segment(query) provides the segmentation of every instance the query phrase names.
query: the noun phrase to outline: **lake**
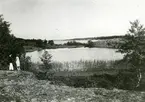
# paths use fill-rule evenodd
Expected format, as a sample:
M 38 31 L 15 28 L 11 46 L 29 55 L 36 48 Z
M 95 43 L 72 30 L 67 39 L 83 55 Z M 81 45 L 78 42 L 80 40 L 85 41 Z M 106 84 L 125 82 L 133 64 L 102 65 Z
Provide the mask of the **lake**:
M 106 61 L 111 60 L 116 60 L 124 58 L 122 57 L 124 56 L 120 53 L 116 53 L 116 49 L 100 48 L 61 48 L 57 49 L 46 49 L 52 56 L 52 61 L 63 62 L 79 61 L 82 60 L 102 60 Z M 25 55 L 28 56 L 30 56 L 33 63 L 34 62 L 41 62 L 40 60 L 40 56 L 43 54 L 44 50 L 40 51 L 29 52 Z

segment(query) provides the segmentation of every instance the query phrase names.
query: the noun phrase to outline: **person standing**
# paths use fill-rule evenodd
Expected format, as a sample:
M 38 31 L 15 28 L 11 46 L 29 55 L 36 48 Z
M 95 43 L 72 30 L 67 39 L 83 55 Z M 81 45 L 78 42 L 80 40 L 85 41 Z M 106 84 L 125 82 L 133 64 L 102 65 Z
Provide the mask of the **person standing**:
M 9 55 L 9 64 L 10 62 L 9 66 L 9 70 L 14 70 L 14 67 L 12 63 L 12 55 Z
M 18 56 L 16 56 L 16 64 L 17 70 L 20 70 L 20 60 Z

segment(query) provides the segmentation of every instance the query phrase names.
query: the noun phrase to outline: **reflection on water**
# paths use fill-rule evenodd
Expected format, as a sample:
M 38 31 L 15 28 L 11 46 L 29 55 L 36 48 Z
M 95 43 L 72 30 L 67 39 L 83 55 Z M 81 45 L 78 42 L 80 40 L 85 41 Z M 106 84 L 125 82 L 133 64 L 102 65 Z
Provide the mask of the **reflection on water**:
M 58 49 L 46 49 L 52 56 L 52 61 L 67 62 L 75 61 L 86 60 L 105 60 L 105 61 L 109 60 L 113 60 L 122 59 L 123 57 L 124 56 L 120 53 L 116 53 L 116 49 L 99 48 L 98 48 L 62 48 Z M 26 55 L 31 57 L 32 62 L 40 62 L 40 58 L 39 57 L 43 54 L 44 50 L 40 51 L 36 51 L 27 53 Z

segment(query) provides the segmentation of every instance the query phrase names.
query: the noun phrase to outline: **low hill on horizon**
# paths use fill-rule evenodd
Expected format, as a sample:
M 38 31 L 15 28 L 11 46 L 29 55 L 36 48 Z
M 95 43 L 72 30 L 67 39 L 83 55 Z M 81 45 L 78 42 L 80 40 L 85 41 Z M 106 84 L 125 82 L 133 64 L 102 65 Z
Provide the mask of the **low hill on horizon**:
M 106 36 L 92 37 L 86 37 L 78 38 L 64 39 L 56 39 L 58 40 L 54 39 L 45 39 L 48 40 L 52 40 L 57 41 L 57 40 L 61 41 L 65 40 L 63 41 L 68 40 L 101 40 L 110 39 L 119 38 L 123 38 L 125 36 L 123 35 L 115 35 L 111 36 Z M 32 40 L 45 40 L 43 39 L 38 39 L 32 38 L 34 39 L 28 39 L 16 37 L 18 41 L 19 40 L 29 40 L 27 41 Z

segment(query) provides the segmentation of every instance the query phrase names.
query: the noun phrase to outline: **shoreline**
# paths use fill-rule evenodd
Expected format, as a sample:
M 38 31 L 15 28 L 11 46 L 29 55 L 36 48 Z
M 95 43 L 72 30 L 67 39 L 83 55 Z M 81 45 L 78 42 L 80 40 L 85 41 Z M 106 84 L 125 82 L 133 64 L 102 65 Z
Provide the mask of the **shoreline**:
M 39 51 L 47 49 L 54 49 L 67 48 L 82 48 L 80 47 L 87 48 L 104 48 L 111 49 L 115 49 L 117 48 L 109 47 L 101 47 L 99 46 L 91 47 L 77 46 L 60 46 L 48 48 L 46 47 L 47 48 L 42 48 L 38 47 L 40 48 L 36 47 L 30 46 L 33 48 L 24 48 L 26 53 L 29 52 Z

